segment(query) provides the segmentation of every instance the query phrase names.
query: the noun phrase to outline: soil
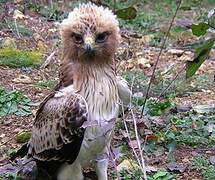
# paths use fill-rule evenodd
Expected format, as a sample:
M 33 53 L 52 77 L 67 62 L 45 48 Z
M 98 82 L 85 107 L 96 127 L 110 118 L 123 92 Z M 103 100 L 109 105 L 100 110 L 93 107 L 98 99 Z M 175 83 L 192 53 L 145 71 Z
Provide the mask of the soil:
M 18 49 L 38 49 L 38 41 L 42 42 L 45 50 L 44 55 L 45 60 L 51 53 L 55 51 L 55 54 L 45 68 L 12 68 L 0 66 L 0 86 L 2 86 L 9 90 L 16 89 L 24 93 L 33 102 L 40 102 L 53 90 L 49 88 L 35 86 L 35 82 L 43 81 L 58 81 L 59 67 L 61 56 L 61 45 L 60 36 L 57 22 L 40 21 L 41 15 L 30 10 L 26 10 L 24 14 L 25 18 L 17 21 L 24 23 L 28 29 L 34 31 L 33 36 L 24 36 L 18 37 L 17 32 L 7 31 L 0 29 L 1 36 L 1 40 L 9 37 L 14 39 Z M 116 55 L 117 59 L 122 59 L 118 63 L 118 72 L 121 73 L 125 71 L 142 71 L 146 76 L 150 76 L 158 55 L 158 51 L 149 48 L 144 50 L 144 45 L 140 43 L 140 39 L 129 37 L 129 44 L 127 38 L 122 38 L 122 42 L 119 51 Z M 21 117 L 13 114 L 6 117 L 0 117 L 1 126 L 0 131 L 0 142 L 1 146 L 0 151 L 0 167 L 8 163 L 8 156 L 7 152 L 12 149 L 16 149 L 23 145 L 16 142 L 15 137 L 18 133 L 25 131 L 30 131 L 34 118 L 36 112 L 38 107 L 31 107 L 33 114 L 28 116 Z M 212 56 L 207 60 L 205 64 L 198 72 L 199 75 L 205 72 L 210 72 L 211 82 L 209 87 L 205 87 L 205 91 L 201 92 L 197 92 L 190 94 L 185 97 L 178 97 L 174 99 L 174 101 L 186 104 L 186 103 L 193 104 L 215 104 L 215 84 L 214 80 L 215 72 L 215 58 Z M 193 148 L 193 149 L 181 146 L 174 152 L 177 163 L 190 163 L 189 160 L 195 154 L 204 154 L 210 151 L 210 155 L 215 156 L 215 150 L 205 149 L 201 150 Z M 185 62 L 176 61 L 178 57 L 167 52 L 163 52 L 160 60 L 158 66 L 159 69 L 166 70 L 170 65 L 174 65 L 174 68 L 181 68 Z M 201 174 L 194 166 L 189 166 L 184 173 L 179 173 L 178 179 L 203 179 Z M 141 66 L 137 61 L 139 57 L 148 59 L 151 68 Z M 161 169 L 167 165 L 166 157 L 165 154 L 155 166 Z M 23 75 L 29 77 L 31 82 L 22 81 L 16 82 L 17 77 L 23 77 Z M 6 16 L 13 20 L 12 12 L 8 11 Z M 17 6 L 11 6 L 8 2 L 6 5 L 9 9 L 15 9 Z M 115 145 L 123 143 L 118 139 L 114 139 L 114 143 Z M 146 159 L 149 164 L 153 165 L 153 156 L 151 159 Z M 6 23 L 5 17 L 1 15 L 0 19 Z M 191 52 L 188 56 L 192 57 L 193 53 Z M 215 51 L 213 50 L 211 55 L 214 55 Z M 56 39 L 60 39 L 57 41 L 53 41 Z M 131 58 L 135 61 L 130 61 Z

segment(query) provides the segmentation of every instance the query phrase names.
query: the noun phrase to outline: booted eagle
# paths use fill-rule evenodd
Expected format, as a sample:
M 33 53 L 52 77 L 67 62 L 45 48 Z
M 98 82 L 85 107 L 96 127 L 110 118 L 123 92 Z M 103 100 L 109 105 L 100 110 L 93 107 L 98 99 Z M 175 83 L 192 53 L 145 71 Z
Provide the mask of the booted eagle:
M 107 8 L 99 7 L 91 3 L 83 4 L 73 10 L 65 20 L 61 23 L 60 30 L 62 38 L 63 48 L 63 54 L 61 66 L 61 80 L 54 93 L 50 94 L 41 105 L 36 115 L 32 130 L 32 135 L 27 145 L 24 148 L 27 154 L 36 160 L 38 167 L 46 170 L 54 179 L 61 180 L 82 180 L 84 177 L 81 168 L 92 167 L 90 163 L 94 162 L 97 154 L 107 153 L 106 144 L 110 144 L 112 130 L 107 132 L 105 137 L 100 135 L 105 131 L 99 124 L 103 123 L 107 124 L 112 120 L 118 117 L 122 104 L 126 106 L 129 102 L 131 93 L 125 80 L 117 76 L 114 70 L 114 54 L 119 44 L 120 38 L 118 22 L 115 15 Z M 107 174 L 108 160 L 105 160 L 96 162 L 95 169 L 99 180 L 108 180 Z M 82 127 L 85 122 L 95 122 L 99 125 Z

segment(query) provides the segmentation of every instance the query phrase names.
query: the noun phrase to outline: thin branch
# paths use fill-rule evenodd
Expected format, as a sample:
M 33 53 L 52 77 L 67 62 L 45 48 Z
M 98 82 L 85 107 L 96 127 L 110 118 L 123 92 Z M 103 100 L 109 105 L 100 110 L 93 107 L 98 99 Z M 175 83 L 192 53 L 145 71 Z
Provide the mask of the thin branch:
M 112 150 L 111 149 L 109 145 L 107 137 L 106 137 L 104 133 L 104 138 L 106 146 L 108 150 L 110 158 L 114 167 L 117 177 L 118 180 L 122 180 L 121 179 L 118 172 L 115 160 L 113 156 Z
M 143 171 L 144 179 L 147 180 L 146 172 L 146 168 L 143 156 L 141 145 L 138 134 L 137 127 L 137 122 L 133 112 L 133 110 L 131 110 L 133 121 L 134 122 L 135 134 L 139 150 L 140 150 L 140 154 L 141 160 Z
M 144 163 L 141 164 L 141 163 L 138 156 L 136 151 L 135 150 L 133 145 L 131 143 L 131 147 L 135 157 L 137 161 L 139 166 L 140 166 L 141 170 L 144 175 L 144 176 L 146 180 L 146 175 L 145 166 L 143 166 Z M 125 120 L 124 109 L 123 109 L 124 107 L 122 106 L 123 120 L 125 129 L 128 136 L 129 141 L 131 142 L 131 138 L 129 132 L 126 121 Z M 132 111 L 132 115 L 133 115 L 133 111 L 131 106 L 132 96 L 130 96 L 130 101 L 129 105 L 130 105 L 129 109 Z M 132 81 L 131 88 L 131 92 L 133 91 L 133 87 L 135 78 L 135 76 Z M 140 151 L 142 154 L 141 150 L 140 148 Z M 133 94 L 132 92 L 131 94 Z
M 185 64 L 183 67 L 175 76 L 171 81 L 169 85 L 165 88 L 157 98 L 155 102 L 151 105 L 146 113 L 146 115 L 149 113 L 156 103 L 160 101 L 160 99 L 171 86 L 172 84 L 184 70 L 185 70 L 186 66 Z
M 215 25 L 214 27 L 213 25 L 209 23 L 209 22 L 208 20 L 208 24 L 211 28 L 215 29 Z
M 142 166 L 138 156 L 135 150 L 133 145 L 131 143 L 131 147 L 135 157 L 137 161 L 139 166 L 140 166 L 142 172 L 144 175 L 144 170 Z M 129 141 L 131 142 L 131 138 L 129 132 L 126 121 L 125 122 L 125 118 L 123 118 L 124 125 L 126 132 L 128 136 Z
M 46 65 L 47 67 L 50 62 L 51 62 L 52 58 L 56 52 L 57 51 L 55 51 L 51 53 L 44 62 L 41 66 L 40 69 L 42 69 L 46 67 Z
M 17 18 L 14 18 L 15 28 L 18 36 L 20 39 L 20 36 L 17 24 L 16 19 Z
M 153 70 L 150 80 L 149 84 L 147 88 L 146 94 L 143 106 L 142 107 L 141 114 L 141 118 L 143 117 L 143 113 L 145 108 L 146 101 L 148 98 L 149 92 L 152 82 L 152 81 L 154 77 L 155 71 L 157 67 L 158 62 L 160 58 L 162 52 L 164 48 L 164 44 L 165 45 L 170 31 L 173 25 L 173 23 L 178 11 L 181 4 L 181 1 L 183 0 L 178 0 L 178 4 L 174 15 L 171 22 L 167 32 L 165 36 L 164 40 L 161 46 L 160 52 L 159 53 L 155 64 Z
M 114 4 L 113 11 L 115 15 L 116 12 L 116 0 L 114 0 Z

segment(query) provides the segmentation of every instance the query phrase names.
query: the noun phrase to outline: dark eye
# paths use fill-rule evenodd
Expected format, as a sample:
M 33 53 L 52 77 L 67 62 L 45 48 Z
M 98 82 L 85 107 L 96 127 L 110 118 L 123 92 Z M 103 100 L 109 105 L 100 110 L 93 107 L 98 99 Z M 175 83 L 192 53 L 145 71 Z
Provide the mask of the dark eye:
M 79 34 L 73 33 L 72 35 L 74 38 L 76 43 L 80 44 L 83 43 L 83 39 L 81 35 Z
M 106 32 L 105 32 L 98 34 L 96 37 L 96 42 L 101 43 L 103 43 L 107 37 L 108 35 L 108 33 Z

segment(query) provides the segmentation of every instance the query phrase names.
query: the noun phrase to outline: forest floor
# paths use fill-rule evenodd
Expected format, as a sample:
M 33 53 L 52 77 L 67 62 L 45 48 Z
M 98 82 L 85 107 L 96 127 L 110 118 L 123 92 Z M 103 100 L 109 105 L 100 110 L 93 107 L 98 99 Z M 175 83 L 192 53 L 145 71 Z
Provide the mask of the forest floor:
M 119 158 L 117 162 L 121 176 L 125 179 L 143 179 L 140 169 L 132 156 L 132 146 L 139 153 L 132 120 L 137 118 L 139 137 L 142 144 L 144 158 L 146 163 L 148 179 L 187 179 L 191 180 L 208 179 L 215 179 L 215 55 L 215 49 L 212 49 L 210 57 L 204 63 L 193 77 L 187 80 L 184 71 L 149 115 L 144 118 L 140 118 L 140 113 L 146 91 L 160 48 L 160 44 L 172 18 L 171 12 L 165 19 L 154 17 L 156 9 L 145 17 L 149 24 L 147 28 L 152 28 L 150 21 L 161 21 L 166 22 L 153 27 L 154 31 L 144 31 L 135 26 L 133 31 L 126 29 L 130 23 L 121 22 L 122 32 L 122 41 L 116 55 L 116 65 L 117 73 L 122 76 L 128 81 L 134 96 L 132 101 L 134 107 L 125 115 L 124 121 L 129 125 L 130 142 L 122 121 L 117 124 L 112 146 L 119 147 L 124 155 Z M 58 4 L 58 11 L 42 8 L 35 4 L 22 2 L 13 3 L 8 0 L 0 9 L 0 40 L 1 44 L 0 55 L 0 104 L 2 109 L 5 101 L 4 97 L 8 97 L 12 94 L 17 97 L 22 97 L 16 99 L 17 107 L 13 112 L 4 114 L 1 108 L 0 115 L 0 166 L 7 164 L 10 152 L 21 147 L 22 143 L 17 140 L 16 136 L 22 132 L 30 131 L 38 107 L 36 103 L 40 103 L 53 89 L 59 79 L 59 65 L 61 60 L 62 48 L 59 30 L 59 17 L 64 17 L 60 12 L 69 10 L 64 5 Z M 192 60 L 195 51 L 194 46 L 184 49 L 186 45 L 203 39 L 195 37 L 190 31 L 183 30 L 175 25 L 159 61 L 150 93 L 147 109 L 184 65 L 186 60 Z M 8 47 L 12 49 L 17 49 L 21 52 L 26 50 L 35 52 L 35 57 L 40 57 L 39 64 L 28 66 L 16 67 L 1 62 L 2 55 Z M 186 15 L 186 11 L 179 12 L 176 22 L 186 17 L 195 22 L 196 10 L 191 10 Z M 109 175 L 110 179 L 117 179 L 113 167 L 110 162 Z M 16 9 L 22 12 L 15 22 L 14 13 Z M 145 9 L 153 9 L 153 4 L 145 3 Z M 18 55 L 10 54 L 14 60 L 13 64 Z M 25 102 L 24 96 L 30 99 Z M 166 4 L 160 4 L 161 8 Z

